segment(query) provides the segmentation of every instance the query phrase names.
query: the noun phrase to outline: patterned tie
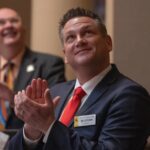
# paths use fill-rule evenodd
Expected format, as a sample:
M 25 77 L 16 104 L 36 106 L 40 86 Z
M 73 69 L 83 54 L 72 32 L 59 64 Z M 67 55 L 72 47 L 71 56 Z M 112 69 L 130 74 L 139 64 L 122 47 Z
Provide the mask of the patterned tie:
M 8 62 L 7 67 L 7 68 L 4 78 L 4 82 L 6 83 L 9 88 L 13 90 L 13 73 L 14 63 Z
M 1 108 L 0 111 L 0 128 L 1 130 L 5 128 L 6 122 L 8 118 L 10 112 L 9 103 L 8 101 L 2 100 L 1 99 L 0 108 Z M 4 81 L 10 89 L 13 89 L 13 71 L 12 73 L 14 65 L 15 64 L 13 64 L 9 62 L 10 63 L 7 63 L 6 67 L 6 71 L 4 77 Z
M 79 106 L 80 106 L 81 100 L 86 94 L 84 90 L 80 87 L 76 88 L 72 97 L 69 101 L 65 107 L 63 112 L 60 118 L 60 120 L 64 125 L 68 126 L 70 122 L 73 118 Z

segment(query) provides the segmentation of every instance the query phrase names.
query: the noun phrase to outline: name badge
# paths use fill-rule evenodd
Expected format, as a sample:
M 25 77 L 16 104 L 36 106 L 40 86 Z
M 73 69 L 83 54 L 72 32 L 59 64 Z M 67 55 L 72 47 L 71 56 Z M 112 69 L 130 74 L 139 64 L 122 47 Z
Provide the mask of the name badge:
M 90 115 L 76 116 L 74 118 L 74 127 L 88 126 L 95 125 L 96 125 L 96 114 L 92 114 Z

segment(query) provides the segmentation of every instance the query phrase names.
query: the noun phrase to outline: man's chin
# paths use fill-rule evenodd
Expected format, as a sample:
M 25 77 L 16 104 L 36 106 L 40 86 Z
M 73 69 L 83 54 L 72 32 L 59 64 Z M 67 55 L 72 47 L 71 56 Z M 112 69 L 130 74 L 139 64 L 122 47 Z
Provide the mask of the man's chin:
M 9 39 L 4 41 L 4 45 L 8 46 L 12 46 L 17 43 L 18 43 L 18 40 L 14 39 Z

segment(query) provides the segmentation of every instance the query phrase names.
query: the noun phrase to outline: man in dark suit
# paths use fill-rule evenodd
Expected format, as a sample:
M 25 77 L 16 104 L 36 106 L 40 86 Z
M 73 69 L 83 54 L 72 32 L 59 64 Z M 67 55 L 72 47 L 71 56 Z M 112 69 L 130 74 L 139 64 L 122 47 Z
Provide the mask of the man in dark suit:
M 21 90 L 25 89 L 26 86 L 30 83 L 33 78 L 37 78 L 40 77 L 48 81 L 48 83 L 50 87 L 59 82 L 65 81 L 64 70 L 64 63 L 62 59 L 60 57 L 42 53 L 32 51 L 30 48 L 26 47 L 25 40 L 25 29 L 23 25 L 22 20 L 20 16 L 15 10 L 8 8 L 1 8 L 0 11 L 0 81 L 4 83 L 5 81 L 5 76 L 8 64 L 13 64 L 12 73 L 13 83 L 12 92 L 16 93 Z M 16 117 L 14 113 L 10 108 L 9 111 L 11 110 L 11 113 L 9 112 L 9 116 L 6 121 L 5 128 L 8 129 L 17 129 L 22 127 L 23 126 L 23 122 Z M 11 98 L 7 99 L 10 100 Z
M 33 78 L 37 78 L 40 77 L 48 81 L 49 87 L 50 87 L 60 82 L 65 81 L 64 70 L 64 63 L 62 59 L 56 56 L 31 51 L 29 48 L 26 48 L 25 53 L 22 60 L 20 69 L 18 75 L 15 80 L 14 83 L 14 91 L 15 93 L 18 91 L 25 89 L 26 86 L 30 83 Z M 7 122 L 6 128 L 9 129 L 16 129 L 21 128 L 23 124 L 22 124 L 23 122 L 19 120 L 15 116 L 15 115 L 12 110 L 12 112 Z M 31 66 L 31 70 L 29 69 Z
M 148 131 L 150 124 L 150 97 L 146 90 L 141 86 L 119 72 L 116 66 L 110 64 L 109 57 L 109 53 L 112 49 L 112 42 L 110 37 L 107 33 L 105 26 L 97 15 L 91 11 L 80 8 L 73 9 L 70 9 L 64 16 L 60 23 L 60 37 L 64 47 L 63 51 L 65 56 L 65 62 L 71 65 L 77 78 L 75 81 L 70 81 L 56 85 L 49 90 L 47 88 L 45 80 L 40 79 L 32 80 L 32 84 L 27 87 L 25 91 L 19 92 L 15 97 L 15 112 L 17 116 L 25 122 L 24 128 L 18 132 L 16 136 L 9 143 L 8 149 L 13 150 L 31 149 L 42 150 L 107 150 L 143 150 L 148 135 Z M 83 94 L 73 94 L 78 88 Z M 77 109 L 73 110 L 78 104 L 78 100 L 81 100 Z

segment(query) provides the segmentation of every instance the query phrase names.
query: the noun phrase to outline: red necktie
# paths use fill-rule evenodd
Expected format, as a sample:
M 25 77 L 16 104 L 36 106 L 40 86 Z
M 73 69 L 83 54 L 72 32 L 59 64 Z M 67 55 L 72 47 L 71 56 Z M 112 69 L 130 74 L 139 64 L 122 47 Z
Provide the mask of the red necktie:
M 80 87 L 79 87 L 77 88 L 76 88 L 72 97 L 68 102 L 64 109 L 64 110 L 60 118 L 60 120 L 64 125 L 68 126 L 70 122 L 74 116 L 81 102 L 81 100 L 86 94 L 84 90 Z

